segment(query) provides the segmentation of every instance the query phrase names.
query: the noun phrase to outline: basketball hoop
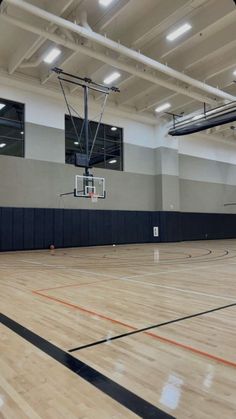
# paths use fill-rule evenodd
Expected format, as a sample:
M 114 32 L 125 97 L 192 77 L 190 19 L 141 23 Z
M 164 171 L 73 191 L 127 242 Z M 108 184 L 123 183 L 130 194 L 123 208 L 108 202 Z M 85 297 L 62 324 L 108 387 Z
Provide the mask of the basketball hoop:
M 90 198 L 92 203 L 97 203 L 98 201 L 98 195 L 92 192 L 90 193 L 89 194 Z

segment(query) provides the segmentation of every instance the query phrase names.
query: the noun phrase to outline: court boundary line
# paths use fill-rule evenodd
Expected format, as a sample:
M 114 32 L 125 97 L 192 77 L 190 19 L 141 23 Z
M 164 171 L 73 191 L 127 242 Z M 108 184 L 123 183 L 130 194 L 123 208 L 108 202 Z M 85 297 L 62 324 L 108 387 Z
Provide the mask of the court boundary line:
M 69 353 L 96 346 L 104 343 L 108 344 L 112 341 L 120 339 L 134 335 L 142 332 L 145 334 L 153 337 L 176 346 L 186 349 L 192 352 L 209 358 L 229 366 L 236 367 L 236 362 L 230 361 L 225 359 L 193 347 L 159 335 L 153 333 L 147 332 L 150 330 L 161 327 L 171 324 L 198 317 L 214 312 L 218 311 L 235 306 L 236 306 L 236 302 L 225 306 L 223 306 L 202 312 L 196 313 L 191 315 L 176 319 L 164 322 L 154 325 L 133 331 L 125 333 L 109 338 L 98 341 L 85 345 L 68 350 Z
M 124 407 L 141 417 L 163 419 L 175 419 L 175 418 L 134 393 L 82 361 L 74 357 L 55 345 L 8 317 L 1 313 L 0 314 L 0 319 L 1 323 L 22 338 L 74 373 L 100 391 L 101 391 L 109 397 L 117 402 Z
M 110 317 L 93 311 L 82 307 L 72 303 L 70 303 L 64 300 L 60 299 L 57 298 L 53 296 L 49 296 L 38 291 L 32 291 L 32 293 L 43 297 L 53 301 L 74 309 L 81 311 L 90 315 L 104 319 L 128 328 L 133 329 L 131 330 L 136 330 L 136 328 L 131 325 L 128 324 L 118 320 L 110 318 Z
M 182 348 L 197 354 L 204 356 L 228 366 L 236 367 L 236 363 L 224 359 L 215 355 L 208 353 L 187 345 L 181 343 L 167 338 L 164 338 L 148 331 L 149 330 L 169 324 L 195 317 L 217 311 L 234 306 L 236 306 L 236 303 L 228 304 L 230 305 L 223 306 L 203 312 L 187 316 L 184 317 L 184 318 L 172 320 L 159 325 L 149 326 L 147 328 L 139 329 L 133 326 L 120 321 L 84 308 L 80 306 L 66 302 L 66 301 L 47 295 L 37 291 L 31 291 L 35 294 L 43 297 L 66 306 L 83 312 L 93 316 L 98 317 L 103 319 L 128 328 L 132 330 L 132 332 L 128 332 L 123 335 L 125 336 L 120 336 L 116 339 L 135 334 L 143 332 L 144 334 L 156 339 L 164 341 L 168 343 Z M 115 340 L 115 337 L 106 339 L 102 342 L 99 341 L 99 343 L 107 343 L 108 341 Z M 75 350 L 83 349 L 79 346 L 77 349 L 71 348 Z

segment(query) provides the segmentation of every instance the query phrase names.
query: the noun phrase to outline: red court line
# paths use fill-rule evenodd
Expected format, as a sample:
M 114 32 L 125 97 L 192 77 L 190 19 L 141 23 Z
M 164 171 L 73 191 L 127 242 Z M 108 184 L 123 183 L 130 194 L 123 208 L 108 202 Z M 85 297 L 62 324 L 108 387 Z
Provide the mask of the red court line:
M 118 320 L 113 319 L 109 317 L 90 310 L 84 308 L 80 306 L 72 304 L 60 299 L 56 298 L 52 296 L 45 295 L 38 291 L 31 291 L 35 294 L 39 295 L 43 297 L 60 303 L 71 308 L 81 311 L 100 318 L 107 320 L 112 322 L 126 327 L 132 330 L 136 330 L 138 329 L 128 324 L 122 322 Z
M 144 332 L 144 334 L 154 338 L 181 348 L 202 356 L 204 356 L 212 360 L 222 363 L 222 364 L 236 368 L 236 363 L 217 356 L 213 355 L 209 353 L 184 344 L 155 334 L 151 332 Z M 125 323 L 120 321 L 84 308 L 80 306 L 66 302 L 66 301 L 56 298 L 52 296 L 45 295 L 38 291 L 31 291 L 35 294 L 51 300 L 62 304 L 66 306 L 86 313 L 112 322 L 121 325 L 130 329 L 131 330 L 138 330 L 137 328 Z
M 43 289 L 34 290 L 33 292 L 49 291 L 52 290 L 63 288 L 77 287 L 89 285 L 99 284 L 105 282 L 117 280 L 113 278 L 111 279 L 103 280 L 99 280 L 87 283 L 77 283 L 68 285 L 64 285 L 60 286 L 47 288 Z
M 190 351 L 196 354 L 198 354 L 207 357 L 211 359 L 222 363 L 226 365 L 231 366 L 236 368 L 236 363 L 232 361 L 229 361 L 225 359 L 201 350 L 195 348 L 191 346 L 187 345 L 184 344 L 168 338 L 163 337 L 159 335 L 154 334 L 150 332 L 143 332 L 146 334 L 164 342 L 171 344 Z

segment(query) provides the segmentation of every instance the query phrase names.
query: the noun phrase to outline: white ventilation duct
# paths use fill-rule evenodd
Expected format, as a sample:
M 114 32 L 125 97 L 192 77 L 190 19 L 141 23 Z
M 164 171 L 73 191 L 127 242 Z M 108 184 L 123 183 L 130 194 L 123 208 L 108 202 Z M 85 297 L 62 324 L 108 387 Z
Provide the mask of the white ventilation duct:
M 236 100 L 236 97 L 207 84 L 192 78 L 167 66 L 152 59 L 140 53 L 109 39 L 102 35 L 94 32 L 84 27 L 80 26 L 28 3 L 23 0 L 4 0 L 7 4 L 11 4 L 34 15 L 46 20 L 57 25 L 59 27 L 63 27 L 79 35 L 103 46 L 133 60 L 162 73 L 203 91 L 219 99 L 222 99 L 228 101 L 232 101 Z

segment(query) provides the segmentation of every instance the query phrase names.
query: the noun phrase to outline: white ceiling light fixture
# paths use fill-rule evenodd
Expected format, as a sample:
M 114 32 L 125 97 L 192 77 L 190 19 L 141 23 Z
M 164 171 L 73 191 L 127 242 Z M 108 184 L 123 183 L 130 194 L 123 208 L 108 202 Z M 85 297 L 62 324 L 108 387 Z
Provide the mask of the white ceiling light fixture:
M 113 131 L 117 131 L 117 127 L 112 127 L 111 130 Z
M 6 145 L 6 143 L 1 143 L 0 146 L 0 148 L 4 148 Z
M 118 72 L 114 72 L 112 73 L 107 77 L 104 79 L 104 84 L 110 84 L 119 78 L 122 75 Z
M 109 164 L 113 164 L 117 162 L 117 160 L 115 159 L 113 159 L 109 161 Z
M 80 143 L 76 141 L 75 140 L 74 145 L 78 145 Z
M 57 48 L 53 48 L 45 57 L 43 61 L 48 64 L 50 64 L 61 54 L 61 50 L 60 50 Z
M 24 135 L 24 131 L 21 131 L 21 135 Z
M 166 36 L 166 39 L 169 41 L 173 41 L 182 35 L 186 32 L 190 30 L 192 27 L 189 23 L 185 23 L 175 30 Z
M 0 103 L 0 110 L 2 110 L 6 105 L 2 103 Z
M 170 108 L 171 107 L 170 103 L 165 103 L 161 105 L 155 109 L 155 112 L 159 113 L 164 111 Z
M 233 70 L 233 75 L 236 76 L 236 69 L 234 72 Z
M 100 4 L 105 7 L 109 6 L 112 2 L 114 0 L 99 0 L 99 4 Z

